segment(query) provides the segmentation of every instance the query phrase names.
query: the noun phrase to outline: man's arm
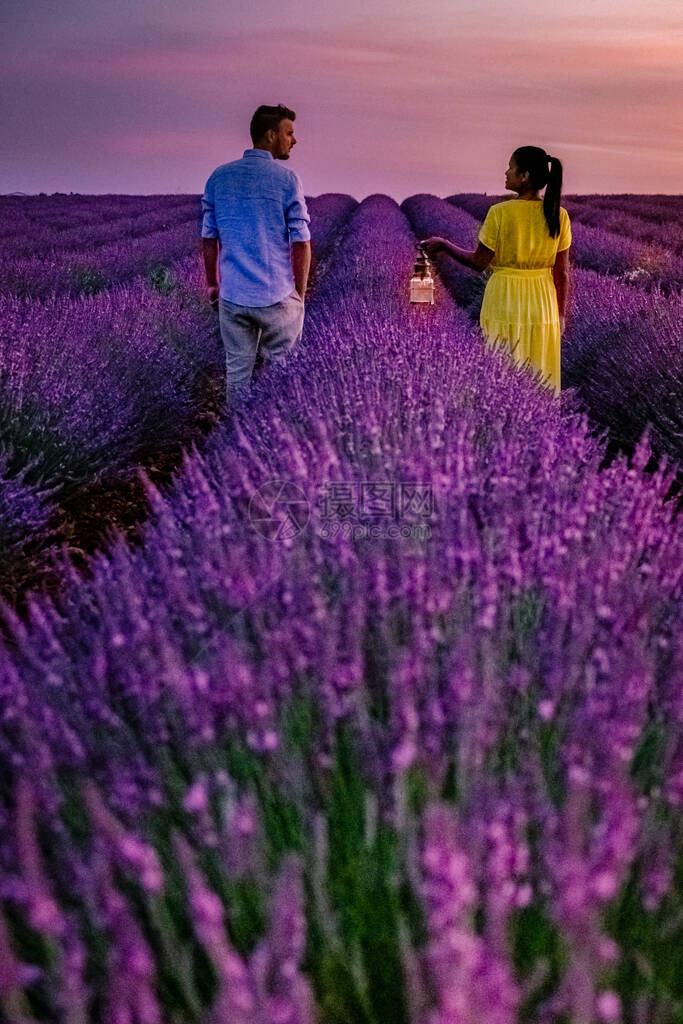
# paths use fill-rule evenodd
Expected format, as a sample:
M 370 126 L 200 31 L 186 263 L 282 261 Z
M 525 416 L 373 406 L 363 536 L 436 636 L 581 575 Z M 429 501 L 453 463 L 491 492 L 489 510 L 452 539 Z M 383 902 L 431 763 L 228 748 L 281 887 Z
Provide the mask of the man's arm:
M 218 259 L 220 246 L 219 237 L 215 214 L 214 191 L 214 173 L 208 179 L 201 199 L 202 219 L 201 233 L 204 264 L 208 295 L 212 306 L 216 309 L 218 305 L 219 290 L 218 267 Z
M 310 241 L 294 241 L 291 246 L 293 271 L 295 283 L 295 287 L 302 300 L 305 298 L 311 262 L 311 245 Z
M 219 293 L 218 270 L 218 265 L 219 243 L 217 238 L 203 238 L 202 242 L 203 256 L 208 295 L 212 305 L 215 307 L 218 301 Z
M 311 264 L 310 219 L 301 183 L 297 175 L 291 172 L 289 180 L 289 189 L 285 204 L 285 219 L 287 226 L 291 248 L 291 254 L 295 285 L 297 291 L 303 300 L 305 296 Z

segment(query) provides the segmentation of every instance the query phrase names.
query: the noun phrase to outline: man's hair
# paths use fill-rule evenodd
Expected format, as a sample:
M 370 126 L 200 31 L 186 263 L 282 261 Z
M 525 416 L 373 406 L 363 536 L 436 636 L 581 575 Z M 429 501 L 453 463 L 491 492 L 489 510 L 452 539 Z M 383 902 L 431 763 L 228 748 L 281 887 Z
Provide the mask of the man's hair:
M 276 130 L 282 120 L 287 119 L 294 121 L 296 116 L 294 111 L 281 104 L 274 106 L 260 105 L 251 119 L 250 130 L 251 139 L 254 144 L 258 143 L 264 136 L 268 130 Z

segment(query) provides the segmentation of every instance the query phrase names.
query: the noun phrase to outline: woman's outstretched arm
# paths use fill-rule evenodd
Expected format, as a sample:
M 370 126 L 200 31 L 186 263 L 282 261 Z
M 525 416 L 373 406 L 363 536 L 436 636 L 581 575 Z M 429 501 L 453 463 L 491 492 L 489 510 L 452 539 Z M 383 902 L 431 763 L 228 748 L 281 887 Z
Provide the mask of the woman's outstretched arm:
M 430 257 L 435 256 L 440 253 L 445 253 L 453 258 L 463 265 L 473 270 L 481 272 L 485 270 L 493 258 L 494 252 L 480 242 L 475 251 L 470 251 L 455 245 L 442 237 L 436 236 L 423 240 L 420 244 Z
M 557 294 L 559 315 L 562 333 L 564 333 L 565 327 L 569 287 L 569 272 L 568 268 L 569 264 L 568 258 L 569 250 L 566 249 L 557 253 L 555 263 L 553 267 L 553 278 Z

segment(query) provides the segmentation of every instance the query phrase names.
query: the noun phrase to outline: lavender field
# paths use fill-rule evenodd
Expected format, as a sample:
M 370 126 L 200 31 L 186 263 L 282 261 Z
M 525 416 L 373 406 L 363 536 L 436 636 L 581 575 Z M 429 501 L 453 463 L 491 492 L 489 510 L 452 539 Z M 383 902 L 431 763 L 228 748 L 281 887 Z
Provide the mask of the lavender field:
M 586 1024 L 678 1024 L 683 1021 L 683 520 L 677 513 L 683 443 L 683 198 L 649 196 L 569 197 L 574 230 L 571 312 L 563 345 L 563 394 L 557 399 L 528 372 L 484 345 L 476 324 L 483 279 L 442 263 L 434 307 L 411 307 L 407 300 L 417 238 L 438 233 L 468 244 L 493 197 L 416 195 L 404 201 L 328 195 L 310 200 L 315 263 L 303 339 L 288 361 L 260 374 L 245 402 L 220 418 L 202 445 L 190 444 L 170 487 L 159 489 L 142 473 L 151 512 L 136 546 L 119 534 L 80 572 L 63 553 L 63 588 L 54 598 L 36 590 L 19 612 L 10 579 L 30 559 L 55 557 L 53 526 L 61 505 L 104 476 L 135 472 L 145 452 L 163 450 L 190 418 L 199 385 L 222 361 L 216 320 L 203 295 L 195 197 L 0 197 L 0 587 L 4 595 L 0 651 L 0 1018 L 12 1024 Z

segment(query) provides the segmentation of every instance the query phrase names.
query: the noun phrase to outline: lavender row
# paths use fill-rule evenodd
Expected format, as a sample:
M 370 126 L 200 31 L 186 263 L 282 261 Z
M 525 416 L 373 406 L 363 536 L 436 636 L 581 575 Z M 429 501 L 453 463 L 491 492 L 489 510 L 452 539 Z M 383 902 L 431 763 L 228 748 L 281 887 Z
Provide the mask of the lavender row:
M 667 474 L 645 475 L 646 448 L 600 472 L 603 449 L 586 431 L 586 422 L 483 344 L 443 290 L 434 309 L 411 309 L 406 300 L 415 240 L 394 202 L 374 196 L 360 205 L 310 306 L 303 343 L 288 364 L 274 368 L 204 453 L 189 456 L 173 490 L 164 498 L 149 487 L 156 514 L 136 552 L 121 543 L 94 562 L 92 580 L 74 579 L 59 608 L 35 598 L 26 626 L 7 613 L 14 646 L 1 650 L 0 747 L 4 767 L 0 819 L 5 974 L 0 997 L 16 1017 L 168 1021 L 405 1021 L 512 1021 L 674 1019 L 679 1009 L 680 946 L 660 936 L 681 926 L 672 876 L 681 847 L 681 607 L 683 536 L 664 503 Z M 394 537 L 332 528 L 365 523 L 399 530 Z M 362 517 L 353 502 L 363 481 L 375 485 Z
M 88 252 L 114 242 L 143 237 L 187 222 L 193 218 L 198 224 L 199 216 L 199 203 L 195 197 L 186 203 L 166 209 L 157 208 L 134 215 L 123 216 L 109 221 L 101 219 L 97 211 L 93 211 L 86 222 L 67 226 L 36 225 L 30 230 L 24 230 L 3 242 L 3 252 L 5 256 L 17 257 L 45 256 L 60 253 Z
M 195 416 L 199 394 L 210 376 L 222 372 L 222 352 L 212 311 L 203 303 L 197 260 L 176 264 L 173 273 L 178 282 L 172 294 L 164 295 L 141 282 L 89 299 L 51 298 L 42 303 L 0 296 L 0 362 L 2 366 L 2 406 L 8 413 L 2 440 L 12 453 L 15 470 L 31 467 L 24 480 L 29 487 L 27 500 L 32 500 L 32 492 L 48 486 L 56 502 L 70 500 L 84 487 L 122 475 L 143 458 L 176 442 Z M 46 534 L 25 531 L 24 542 L 48 541 Z M 3 569 L 2 581 L 5 588 L 13 577 Z M 12 510 L 5 509 L 11 522 Z
M 573 275 L 573 294 L 566 338 L 563 347 L 563 386 L 575 388 L 595 422 L 608 429 L 613 445 L 630 452 L 647 427 L 653 449 L 683 467 L 683 308 L 678 296 L 664 296 L 628 286 L 607 276 L 577 269 Z
M 115 222 L 125 218 L 133 218 L 146 214 L 158 212 L 168 212 L 197 200 L 193 197 L 184 195 L 138 196 L 75 195 L 71 196 L 0 196 L 0 237 L 11 238 L 46 230 L 57 231 L 90 224 L 95 220 L 102 224 Z
M 166 214 L 147 214 L 140 228 L 151 229 L 140 237 L 133 236 L 126 221 L 116 221 L 106 230 L 90 225 L 87 230 L 79 226 L 71 232 L 62 232 L 66 237 L 65 247 L 78 241 L 77 249 L 69 251 L 40 244 L 40 235 L 32 237 L 27 249 L 35 255 L 22 257 L 13 253 L 11 246 L 0 257 L 0 292 L 42 300 L 52 294 L 93 295 L 138 276 L 146 276 L 150 284 L 163 289 L 166 285 L 170 264 L 198 248 L 199 225 L 196 213 L 192 213 L 186 204 Z M 327 239 L 333 239 L 342 223 L 357 203 L 349 197 L 332 194 L 311 200 L 311 206 L 316 212 L 313 218 L 314 248 L 318 259 L 325 259 Z M 113 240 L 107 240 L 107 230 L 115 231 Z M 170 225 L 164 221 L 171 217 Z
M 35 579 L 37 571 L 45 565 L 44 548 L 53 529 L 58 509 L 54 496 L 58 488 L 46 486 L 35 479 L 32 472 L 32 466 L 26 464 L 25 454 L 5 438 L 3 428 L 3 440 L 0 452 L 0 585 L 5 593 L 30 576 Z M 0 428 L 8 427 L 8 411 L 5 407 L 0 413 Z
M 683 215 L 683 198 L 680 194 L 676 195 L 659 195 L 616 194 L 612 195 L 572 195 L 567 197 L 572 204 L 590 207 L 598 207 L 606 211 L 614 211 L 632 215 L 658 223 L 664 224 L 672 218 L 679 220 Z
M 562 387 L 574 388 L 594 422 L 609 430 L 613 445 L 631 452 L 649 423 L 651 431 L 650 439 L 655 451 L 683 465 L 683 314 L 678 295 L 668 296 L 630 286 L 607 275 L 576 268 L 572 275 L 570 316 L 562 351 Z M 419 236 L 441 234 L 465 245 L 472 245 L 477 223 L 464 211 L 434 197 L 419 195 L 405 201 L 403 206 Z M 477 320 L 484 286 L 483 278 L 440 256 L 439 273 L 451 296 Z
M 138 282 L 90 299 L 51 298 L 39 305 L 26 300 L 0 296 L 0 374 L 3 447 L 9 458 L 0 475 L 0 549 L 3 565 L 0 582 L 5 591 L 18 574 L 16 569 L 29 548 L 43 561 L 58 502 L 70 499 L 85 486 L 123 474 L 152 452 L 160 452 L 177 441 L 195 415 L 199 396 L 209 380 L 224 373 L 224 357 L 214 316 L 203 302 L 203 276 L 197 256 L 169 264 L 167 248 L 164 272 L 150 282 Z M 355 202 L 347 197 L 325 196 L 310 201 L 314 243 L 323 261 L 346 213 Z
M 671 209 L 657 221 L 635 213 L 639 207 L 634 203 L 631 207 L 627 204 L 619 208 L 606 207 L 600 204 L 588 204 L 572 200 L 567 200 L 563 202 L 574 224 L 579 223 L 603 230 L 632 240 L 670 250 L 680 257 L 683 253 L 683 211 L 678 215 Z
M 311 271 L 311 286 L 320 278 L 329 262 L 335 248 L 343 236 L 352 214 L 358 205 L 356 200 L 346 194 L 328 193 L 314 198 L 306 197 L 311 220 L 312 266 Z
M 454 206 L 466 211 L 474 217 L 481 224 L 485 217 L 491 205 L 511 199 L 512 198 L 509 194 L 499 195 L 492 195 L 476 193 L 462 193 L 447 197 L 446 201 Z
M 162 230 L 141 238 L 122 239 L 101 247 L 94 252 L 80 251 L 22 258 L 0 255 L 0 294 L 43 300 L 58 295 L 75 297 L 96 295 L 116 285 L 124 283 L 136 277 L 146 276 L 151 285 L 161 284 L 172 263 L 199 249 L 197 222 L 194 217 L 168 230 Z
M 134 451 L 148 437 L 150 449 L 157 447 L 171 423 L 183 421 L 189 396 L 210 368 L 223 361 L 214 318 L 202 303 L 203 277 L 199 259 L 191 256 L 170 266 L 164 280 L 153 287 L 141 281 L 91 299 L 54 298 L 39 306 L 21 299 L 0 298 L 3 403 L 11 412 L 12 429 L 28 456 L 43 457 L 43 470 L 37 474 L 53 484 L 61 475 L 74 487 L 109 470 L 115 473 L 133 458 Z M 311 201 L 314 248 L 323 261 L 350 206 L 358 205 L 347 197 L 325 196 Z M 160 260 L 168 264 L 174 243 L 158 252 Z M 31 442 L 27 441 L 38 421 L 43 425 Z M 2 435 L 8 439 L 9 424 Z
M 579 266 L 583 268 L 614 276 L 630 284 L 658 288 L 679 296 L 683 285 L 683 259 L 662 245 L 644 241 L 580 222 L 574 221 L 572 225 L 572 251 Z

